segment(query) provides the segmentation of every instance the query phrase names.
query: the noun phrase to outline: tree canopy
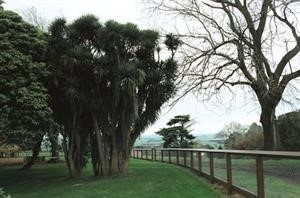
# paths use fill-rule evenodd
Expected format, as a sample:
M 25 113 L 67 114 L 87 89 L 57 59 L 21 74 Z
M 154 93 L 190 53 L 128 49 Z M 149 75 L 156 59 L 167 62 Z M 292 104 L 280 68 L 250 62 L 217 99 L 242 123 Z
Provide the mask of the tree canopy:
M 282 144 L 282 148 L 283 150 L 294 151 L 299 151 L 300 149 L 300 132 L 299 134 L 300 128 L 300 112 L 298 111 L 294 111 L 279 116 L 277 121 L 278 129 Z
M 19 15 L 11 11 L 6 11 L 0 4 L 0 88 L 0 138 L 6 140 L 2 142 L 15 143 L 23 147 L 30 148 L 35 143 L 40 136 L 54 124 L 52 118 L 52 112 L 49 106 L 49 96 L 43 82 L 48 74 L 46 66 L 43 61 L 44 61 L 47 44 L 46 35 L 31 25 L 23 21 Z
M 164 148 L 191 148 L 193 145 L 193 141 L 196 137 L 189 133 L 193 130 L 190 129 L 192 122 L 190 118 L 190 115 L 178 115 L 168 121 L 167 125 L 170 127 L 160 129 L 159 131 L 155 132 L 156 134 L 161 135 L 164 142 L 163 145 Z
M 245 133 L 247 131 L 247 127 L 237 122 L 232 122 L 224 126 L 222 130 L 216 134 L 216 137 L 219 138 L 228 138 L 231 134 L 236 133 Z
M 156 120 L 162 105 L 170 99 L 175 93 L 175 75 L 178 67 L 172 57 L 164 61 L 154 59 L 158 44 L 159 34 L 151 30 L 141 30 L 135 25 L 130 23 L 122 24 L 112 21 L 108 21 L 104 24 L 100 23 L 97 17 L 90 15 L 86 15 L 77 19 L 72 23 L 68 25 L 64 18 L 55 20 L 50 27 L 49 53 L 48 62 L 50 66 L 51 75 L 49 83 L 49 91 L 52 98 L 51 105 L 57 122 L 63 126 L 63 134 L 65 138 L 64 146 L 70 174 L 74 176 L 78 175 L 85 162 L 84 155 L 90 148 L 92 155 L 92 161 L 95 175 L 109 175 L 127 171 L 130 150 L 138 136 L 152 123 Z
M 261 126 L 256 123 L 253 123 L 249 126 L 244 126 L 238 123 L 234 123 L 233 125 L 231 124 L 223 128 L 227 129 L 225 128 L 229 129 L 224 131 L 227 131 L 226 136 L 222 136 L 227 138 L 226 139 L 224 143 L 224 147 L 228 149 L 247 150 L 261 150 L 263 147 L 263 130 Z M 227 127 L 231 125 L 232 127 Z M 241 127 L 236 127 L 239 126 Z M 220 133 L 223 134 L 225 133 Z

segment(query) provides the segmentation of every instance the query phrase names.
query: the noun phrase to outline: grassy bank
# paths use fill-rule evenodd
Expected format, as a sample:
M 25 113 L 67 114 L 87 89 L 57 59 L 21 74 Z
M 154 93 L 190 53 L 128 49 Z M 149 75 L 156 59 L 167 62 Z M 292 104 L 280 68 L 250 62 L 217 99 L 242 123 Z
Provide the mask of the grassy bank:
M 150 198 L 154 197 L 159 198 L 166 198 L 170 197 L 175 198 L 187 197 L 191 198 L 195 197 L 217 198 L 222 196 L 212 190 L 208 183 L 195 175 L 188 170 L 171 165 L 160 163 L 156 163 L 139 160 L 131 160 L 129 174 L 128 176 L 120 176 L 113 178 L 109 178 L 101 179 L 91 176 L 91 167 L 85 168 L 81 177 L 77 179 L 68 179 L 65 164 L 49 164 L 35 165 L 30 171 L 19 171 L 17 167 L 4 167 L 0 168 L 0 186 L 4 187 L 5 191 L 11 194 L 12 198 L 16 198 L 20 197 L 25 198 L 43 197 L 44 198 L 51 197 L 77 198 L 81 197 L 114 198 L 120 197 L 124 198 L 128 197 L 133 198 Z

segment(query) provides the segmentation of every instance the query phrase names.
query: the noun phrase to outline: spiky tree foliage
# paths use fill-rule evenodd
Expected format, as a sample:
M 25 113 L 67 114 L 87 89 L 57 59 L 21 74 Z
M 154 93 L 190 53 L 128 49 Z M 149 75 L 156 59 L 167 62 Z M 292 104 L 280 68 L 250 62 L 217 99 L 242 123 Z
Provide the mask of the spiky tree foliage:
M 182 46 L 182 42 L 179 37 L 179 36 L 174 35 L 174 34 L 171 33 L 166 35 L 166 39 L 164 43 L 166 44 L 168 49 L 172 52 L 172 57 L 174 57 L 176 51 L 181 44 Z
M 64 127 L 66 157 L 71 175 L 75 176 L 79 174 L 83 164 L 84 153 L 87 148 L 91 147 L 92 161 L 95 175 L 110 175 L 127 172 L 129 154 L 134 141 L 147 126 L 155 121 L 162 105 L 173 95 L 175 90 L 174 81 L 174 75 L 176 71 L 176 63 L 171 59 L 160 63 L 153 58 L 158 41 L 158 33 L 148 30 L 144 31 L 140 30 L 133 24 L 120 24 L 114 21 L 109 21 L 102 25 L 94 15 L 87 15 L 81 17 L 68 25 L 64 19 L 57 19 L 50 27 L 50 35 L 49 62 L 52 72 L 52 83 L 49 87 L 53 100 L 53 108 L 57 119 Z
M 48 87 L 49 92 L 52 98 L 51 102 L 51 106 L 54 112 L 54 117 L 59 124 L 63 126 L 62 133 L 64 137 L 63 146 L 66 160 L 69 170 L 71 176 L 78 176 L 85 163 L 84 155 L 86 148 L 88 135 L 88 131 L 90 123 L 85 123 L 89 115 L 86 113 L 85 104 L 87 104 L 84 93 L 85 89 L 84 85 L 86 85 L 86 90 L 90 89 L 86 84 L 90 82 L 88 74 L 92 71 L 89 70 L 91 58 L 87 47 L 88 43 L 84 43 L 83 36 L 86 35 L 76 36 L 81 33 L 76 32 L 76 20 L 72 26 L 67 26 L 65 19 L 56 19 L 50 27 L 49 31 L 51 35 L 49 41 L 49 54 L 48 59 L 51 75 Z
M 47 91 L 42 82 L 48 74 L 45 65 L 43 63 L 46 45 L 46 38 L 44 34 L 31 25 L 23 21 L 19 15 L 11 11 L 5 11 L 0 2 L 0 88 L 0 136 L 5 142 L 18 144 L 24 148 L 31 148 L 49 128 L 53 124 L 51 117 L 52 112 L 49 106 Z

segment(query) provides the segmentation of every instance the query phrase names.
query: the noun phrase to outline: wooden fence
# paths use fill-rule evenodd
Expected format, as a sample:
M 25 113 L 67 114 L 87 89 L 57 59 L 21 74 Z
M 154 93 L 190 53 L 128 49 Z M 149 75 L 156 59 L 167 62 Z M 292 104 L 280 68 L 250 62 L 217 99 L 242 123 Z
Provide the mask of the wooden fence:
M 177 148 L 175 149 L 133 149 L 131 153 L 132 158 L 149 160 L 154 161 L 158 161 L 170 163 L 178 165 L 192 169 L 198 172 L 200 175 L 205 177 L 210 180 L 211 183 L 217 183 L 223 185 L 227 190 L 228 195 L 234 193 L 232 192 L 237 192 L 247 197 L 252 197 L 265 198 L 265 184 L 264 180 L 265 176 L 264 171 L 264 160 L 272 158 L 287 159 L 300 159 L 300 152 L 288 152 L 266 151 L 257 151 L 235 150 L 221 150 L 199 149 L 185 149 Z M 255 163 L 254 171 L 256 176 L 256 192 L 252 192 L 247 189 L 234 184 L 233 183 L 233 175 L 232 160 L 236 159 L 241 157 L 254 159 Z M 214 160 L 220 158 L 222 155 L 225 161 L 224 166 L 226 166 L 226 174 L 225 178 L 221 178 L 215 175 L 215 165 Z M 208 169 L 207 171 L 203 170 L 205 162 L 204 161 L 204 157 L 208 159 L 207 163 Z

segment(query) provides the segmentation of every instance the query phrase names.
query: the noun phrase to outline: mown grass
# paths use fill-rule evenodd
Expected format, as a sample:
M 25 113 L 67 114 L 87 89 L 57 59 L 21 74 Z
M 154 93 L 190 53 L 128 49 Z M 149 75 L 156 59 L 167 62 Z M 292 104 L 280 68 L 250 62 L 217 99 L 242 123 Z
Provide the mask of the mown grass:
M 273 176 L 266 175 L 265 178 L 265 196 L 268 198 L 299 198 L 300 196 L 300 186 L 296 183 Z M 234 171 L 233 174 L 233 184 L 239 186 L 248 190 L 254 193 L 256 193 L 257 188 L 256 187 L 257 183 L 256 182 L 256 175 L 253 173 L 248 172 L 244 171 Z M 216 173 L 215 171 L 216 176 L 222 178 L 226 178 L 226 170 L 222 169 L 216 169 Z
M 265 196 L 268 198 L 296 198 L 300 197 L 300 188 L 299 181 L 297 182 L 296 176 L 290 175 L 290 179 L 273 175 L 269 175 L 265 172 Z M 256 177 L 255 170 L 255 161 L 247 159 L 233 159 L 233 172 L 232 170 L 233 177 L 233 184 L 249 190 L 250 191 L 256 193 L 257 189 Z M 279 174 L 283 170 L 290 170 L 292 174 L 294 170 L 295 174 L 299 171 L 300 165 L 300 160 L 288 160 L 284 159 L 282 160 L 264 160 L 264 167 L 265 171 L 272 169 L 273 171 L 277 170 Z M 216 159 L 217 168 L 215 168 L 215 175 L 221 178 L 226 179 L 226 168 L 221 168 L 222 163 L 224 164 L 223 167 L 226 167 L 224 160 Z M 236 167 L 244 168 L 248 168 L 253 169 L 252 171 L 246 170 L 240 170 Z
M 267 198 L 300 198 L 299 172 L 300 170 L 300 160 L 282 159 L 281 160 L 275 159 L 264 159 L 265 181 L 265 194 Z M 248 190 L 256 194 L 257 190 L 256 176 L 255 172 L 256 170 L 255 159 L 243 158 L 232 158 L 232 164 L 233 184 Z M 223 159 L 221 158 L 214 158 L 215 170 L 215 176 L 220 178 L 226 181 L 226 161 L 223 155 Z M 210 173 L 209 162 L 207 156 L 202 156 L 202 170 L 208 174 Z M 195 155 L 194 166 L 197 170 L 198 165 L 196 156 Z M 271 175 L 267 172 L 271 170 L 279 175 Z M 176 161 L 176 157 L 171 157 L 171 160 L 174 164 Z M 187 165 L 190 166 L 190 159 L 188 155 L 187 160 Z M 285 176 L 278 177 L 282 173 L 282 171 L 286 171 Z M 182 165 L 183 163 L 183 159 L 182 156 L 179 160 Z M 164 157 L 164 161 L 168 162 L 168 157 Z M 159 157 L 156 159 L 161 160 Z
M 161 163 L 138 160 L 131 160 L 129 172 L 128 176 L 119 176 L 111 178 L 96 178 L 91 175 L 92 171 L 90 166 L 84 169 L 81 177 L 76 179 L 68 179 L 67 172 L 65 164 L 47 164 L 35 165 L 30 171 L 19 171 L 17 167 L 4 167 L 0 168 L 0 186 L 4 187 L 5 191 L 12 195 L 13 198 L 33 198 L 37 197 L 48 198 L 52 197 L 75 198 L 79 197 L 124 198 L 169 198 L 183 198 L 187 197 L 191 198 L 196 197 L 214 198 L 223 197 L 219 193 L 215 192 L 205 180 L 201 179 L 190 171 L 177 166 Z

